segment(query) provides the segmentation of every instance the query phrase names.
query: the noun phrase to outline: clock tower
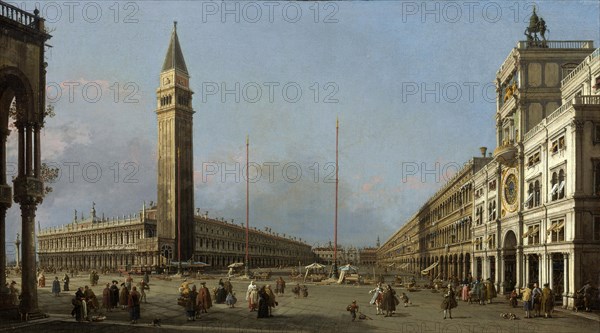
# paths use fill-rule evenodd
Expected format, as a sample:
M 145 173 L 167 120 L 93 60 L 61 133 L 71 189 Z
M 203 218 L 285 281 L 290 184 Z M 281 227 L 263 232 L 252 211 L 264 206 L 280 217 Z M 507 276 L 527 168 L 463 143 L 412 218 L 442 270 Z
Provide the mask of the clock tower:
M 193 257 L 194 220 L 193 145 L 192 132 L 193 116 L 194 112 L 192 108 L 192 91 L 189 86 L 189 75 L 178 38 L 177 31 L 177 22 L 175 22 L 160 76 L 160 83 L 156 93 L 157 100 L 158 142 L 157 223 L 158 246 L 162 256 L 175 261 L 186 261 Z

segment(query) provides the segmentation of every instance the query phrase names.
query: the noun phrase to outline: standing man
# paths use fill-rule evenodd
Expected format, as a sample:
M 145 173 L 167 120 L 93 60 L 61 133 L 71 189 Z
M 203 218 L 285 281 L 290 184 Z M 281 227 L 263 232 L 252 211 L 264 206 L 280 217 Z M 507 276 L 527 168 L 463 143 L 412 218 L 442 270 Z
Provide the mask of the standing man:
M 57 276 L 56 275 L 54 282 L 53 280 L 52 288 L 52 292 L 56 298 L 57 297 L 58 297 L 60 293 L 60 281 L 59 281 Z
M 457 304 L 454 291 L 452 285 L 453 284 L 448 284 L 448 289 L 446 293 L 442 302 L 441 307 L 444 311 L 444 318 L 442 319 L 446 319 L 446 315 L 448 314 L 449 318 L 452 319 L 451 313 L 451 309 L 457 307 Z
M 119 303 L 119 290 L 118 283 L 115 279 L 114 281 L 113 279 L 112 284 L 110 287 L 110 300 L 111 308 L 117 308 Z
M 541 304 L 542 292 L 537 283 L 534 283 L 532 291 L 532 296 L 533 308 L 535 312 L 535 317 L 537 317 L 541 316 Z
M 197 300 L 198 292 L 196 291 L 196 287 L 197 286 L 193 285 L 190 292 L 188 294 L 188 298 L 187 296 L 186 302 L 187 320 L 190 321 L 195 321 L 196 316 L 196 312 Z
M 147 303 L 146 299 L 146 295 L 145 290 L 149 288 L 145 281 L 142 279 L 139 284 L 140 288 L 141 299 L 139 300 L 142 301 L 142 299 L 144 303 Z
M 529 287 L 529 285 L 525 288 L 521 290 L 522 296 L 523 306 L 526 314 L 525 318 L 531 318 L 531 316 L 530 312 L 532 308 L 532 304 L 531 300 L 532 296 L 532 291 Z
M 542 292 L 541 302 L 542 310 L 545 314 L 545 318 L 551 318 L 554 306 L 554 295 L 553 291 L 549 288 L 549 283 L 545 283 Z
M 128 305 L 130 312 L 130 316 L 131 322 L 132 324 L 136 324 L 138 319 L 140 318 L 140 295 L 137 291 L 135 286 L 133 286 L 128 298 Z
M 197 312 L 198 314 L 202 312 L 207 314 L 207 310 L 212 307 L 212 302 L 211 295 L 209 290 L 206 286 L 206 282 L 201 282 L 201 286 L 198 293 L 197 298 Z
M 63 291 L 69 291 L 69 283 L 70 279 L 68 274 L 66 272 L 63 278 Z
M 103 308 L 110 312 L 112 308 L 111 295 L 110 285 L 108 282 L 103 290 L 103 294 L 102 303 Z

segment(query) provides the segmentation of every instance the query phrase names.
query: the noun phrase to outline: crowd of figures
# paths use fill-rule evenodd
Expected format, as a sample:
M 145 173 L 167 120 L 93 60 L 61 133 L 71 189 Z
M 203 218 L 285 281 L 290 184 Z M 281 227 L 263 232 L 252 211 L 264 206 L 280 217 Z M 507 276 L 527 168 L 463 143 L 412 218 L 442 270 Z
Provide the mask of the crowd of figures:
M 217 286 L 210 293 L 205 282 L 201 282 L 199 288 L 185 278 L 179 289 L 179 293 L 178 304 L 185 307 L 188 322 L 193 321 L 200 318 L 202 313 L 207 313 L 212 306 L 214 300 L 214 304 L 226 304 L 228 308 L 234 308 L 237 300 L 230 278 L 225 279 L 227 280 L 220 279 Z M 276 281 L 276 287 L 274 293 L 270 285 L 257 286 L 252 280 L 248 286 L 245 297 L 250 312 L 257 312 L 257 318 L 265 318 L 273 316 L 273 309 L 279 304 L 276 299 L 276 295 L 283 295 L 285 290 L 285 282 L 281 276 Z M 307 289 L 304 285 L 304 298 L 308 295 Z
M 78 321 L 91 321 L 104 319 L 97 314 L 101 308 L 107 312 L 120 309 L 129 311 L 131 323 L 134 324 L 140 319 L 140 314 L 141 310 L 140 305 L 142 302 L 147 303 L 146 291 L 150 289 L 149 284 L 149 275 L 146 273 L 138 283 L 134 285 L 133 277 L 129 273 L 122 283 L 116 280 L 106 284 L 102 294 L 102 303 L 99 302 L 91 287 L 87 286 L 78 288 L 72 301 L 73 308 L 71 315 Z M 97 274 L 94 270 L 90 275 L 90 281 L 97 281 Z M 65 285 L 68 290 L 68 275 L 65 273 L 66 279 Z M 58 282 L 58 278 L 56 278 L 54 283 Z M 58 288 L 61 285 L 57 284 Z
M 475 279 L 467 278 L 460 285 L 455 281 L 449 283 L 445 289 L 440 287 L 434 281 L 429 285 L 424 286 L 437 290 L 442 289 L 442 297 L 441 308 L 444 313 L 443 319 L 452 318 L 452 309 L 457 307 L 459 299 L 470 304 L 477 304 L 481 305 L 490 304 L 498 295 L 494 283 L 489 279 L 483 281 L 479 278 Z M 551 319 L 554 308 L 556 295 L 547 282 L 541 289 L 537 283 L 532 283 L 522 289 L 514 289 L 514 283 L 509 281 L 514 290 L 507 296 L 511 307 L 517 307 L 521 299 L 526 318 L 543 317 Z M 405 292 L 399 297 L 390 284 L 386 285 L 380 282 L 375 288 L 369 291 L 372 296 L 369 303 L 375 306 L 377 315 L 388 317 L 395 314 L 401 301 L 407 307 L 412 304 Z M 599 291 L 592 286 L 590 281 L 586 281 L 585 285 L 575 293 L 575 309 L 584 309 L 590 312 Z M 345 310 L 350 311 L 352 322 L 356 319 L 358 314 L 362 317 L 368 317 L 359 312 L 359 307 L 355 299 Z M 510 313 L 501 315 L 507 319 L 516 319 L 516 315 Z M 414 276 L 409 284 L 404 285 L 410 291 L 414 286 Z

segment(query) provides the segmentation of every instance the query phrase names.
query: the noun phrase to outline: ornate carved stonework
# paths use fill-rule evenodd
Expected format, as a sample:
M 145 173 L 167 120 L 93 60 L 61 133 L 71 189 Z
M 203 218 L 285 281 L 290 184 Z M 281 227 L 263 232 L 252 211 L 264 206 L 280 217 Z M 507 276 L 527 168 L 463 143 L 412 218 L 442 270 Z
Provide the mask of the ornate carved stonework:
M 516 168 L 510 168 L 505 171 L 502 177 L 502 205 L 505 210 L 510 213 L 515 212 L 519 205 L 519 181 L 518 172 Z

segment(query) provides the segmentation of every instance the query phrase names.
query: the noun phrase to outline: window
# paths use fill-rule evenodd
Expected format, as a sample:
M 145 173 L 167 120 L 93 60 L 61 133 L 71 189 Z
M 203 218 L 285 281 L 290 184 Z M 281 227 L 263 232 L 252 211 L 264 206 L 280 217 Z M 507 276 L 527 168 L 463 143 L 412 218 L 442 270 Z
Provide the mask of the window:
M 558 181 L 558 176 L 556 172 L 555 171 L 552 175 L 551 182 L 551 187 L 550 196 L 552 201 L 557 200 L 558 197 L 557 192 L 559 186 Z
M 595 216 L 594 218 L 594 222 L 593 239 L 597 241 L 600 241 L 600 216 Z
M 550 237 L 552 242 L 563 242 L 565 237 L 564 232 L 565 220 L 563 219 L 559 219 L 551 221 L 551 225 L 548 231 L 551 237 Z
M 532 208 L 533 207 L 534 199 L 533 201 L 534 195 L 534 185 L 533 183 L 529 183 L 529 185 L 527 193 L 527 197 L 524 203 L 523 204 L 524 207 L 528 208 Z
M 540 206 L 540 196 L 541 198 L 540 192 L 541 194 L 540 181 L 538 180 L 536 180 L 534 184 L 534 205 L 535 207 Z
M 565 196 L 565 174 L 564 170 L 561 169 L 559 172 L 558 179 L 558 183 L 559 185 L 557 190 L 558 198 L 559 199 L 563 199 Z
M 496 180 L 493 180 L 488 183 L 488 190 L 491 191 L 495 191 L 496 189 Z
M 600 124 L 595 124 L 594 129 L 594 142 L 596 142 L 596 143 L 600 142 Z M 599 88 L 600 90 L 600 87 Z
M 527 162 L 527 166 L 530 167 L 531 167 L 539 163 L 540 161 L 540 152 L 538 151 L 528 156 Z
M 478 206 L 476 210 L 476 223 L 477 225 L 481 225 L 483 221 L 483 215 L 484 207 L 482 206 Z
M 489 236 L 488 237 L 486 240 L 488 244 L 488 249 L 495 249 L 496 247 L 496 239 L 495 234 L 493 234 Z
M 482 238 L 483 237 L 479 237 L 474 239 L 475 250 L 481 250 L 483 249 Z
M 565 139 L 564 135 L 556 139 L 551 142 L 551 150 L 550 150 L 552 154 L 558 153 L 560 151 L 565 149 Z
M 578 66 L 578 64 L 570 63 L 563 65 L 561 69 L 562 69 L 561 73 L 562 75 L 562 79 L 566 78 L 571 72 L 573 70 Z
M 540 241 L 539 224 L 537 225 L 532 225 L 527 227 L 527 230 L 524 235 L 523 238 L 527 238 L 528 242 L 528 245 L 532 245 L 539 244 Z

